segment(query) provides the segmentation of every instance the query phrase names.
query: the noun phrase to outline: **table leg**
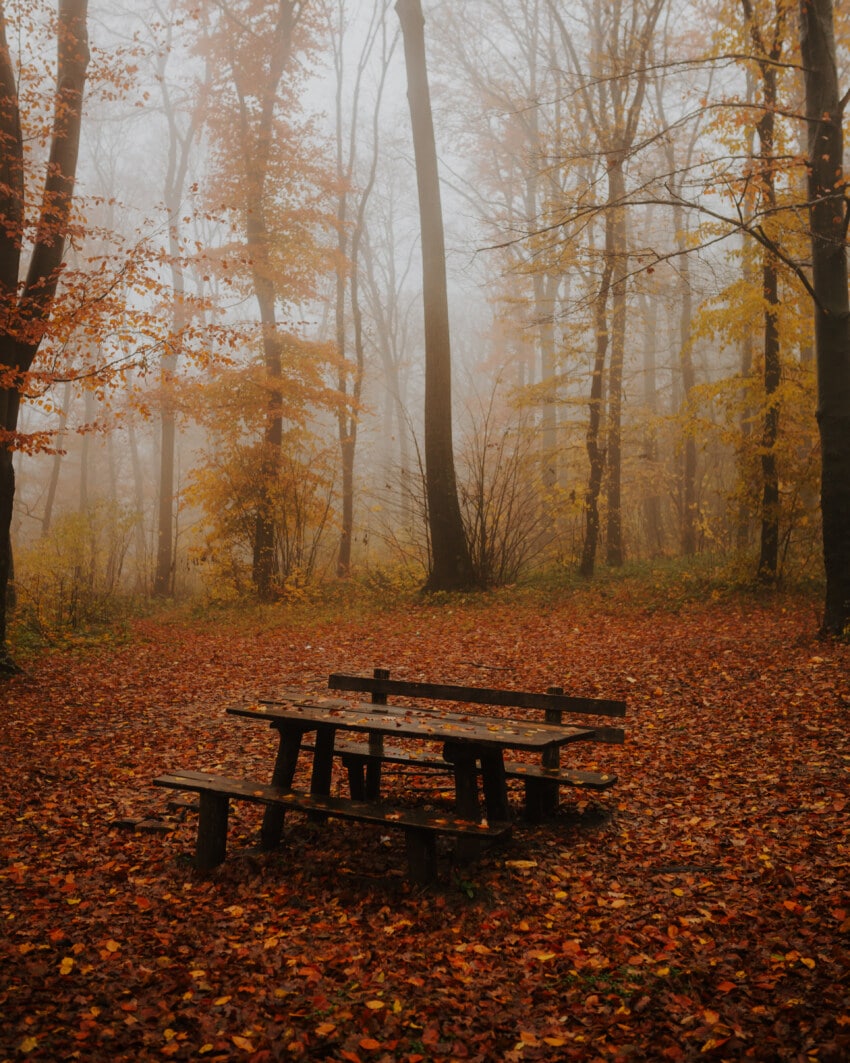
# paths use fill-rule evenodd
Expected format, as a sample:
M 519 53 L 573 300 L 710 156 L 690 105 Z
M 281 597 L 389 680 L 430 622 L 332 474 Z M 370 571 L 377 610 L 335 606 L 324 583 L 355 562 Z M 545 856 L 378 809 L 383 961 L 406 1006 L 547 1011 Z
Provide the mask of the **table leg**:
M 481 818 L 477 780 L 477 750 L 464 744 L 446 742 L 444 746 L 443 754 L 445 759 L 452 764 L 455 784 L 455 811 L 459 817 L 477 823 Z M 455 854 L 458 861 L 463 863 L 475 861 L 480 856 L 482 847 L 480 838 L 462 836 L 458 838 L 455 847 Z
M 482 779 L 487 817 L 490 823 L 505 822 L 510 818 L 506 778 L 503 753 L 500 748 L 489 748 L 481 751 L 480 755 L 482 771 Z
M 336 728 L 331 726 L 324 726 L 320 725 L 317 729 L 310 789 L 312 794 L 326 796 L 330 794 L 332 775 L 335 736 Z M 319 812 L 311 812 L 308 818 L 313 822 L 326 822 L 327 816 Z
M 271 725 L 279 731 L 279 745 L 271 783 L 285 791 L 290 790 L 300 752 L 303 730 L 302 726 L 285 723 Z M 279 845 L 284 821 L 284 809 L 279 806 L 266 806 L 261 832 L 261 847 L 267 850 L 275 848 Z
M 367 762 L 365 778 L 365 798 L 370 801 L 377 801 L 380 797 L 380 792 L 382 765 L 382 760 L 384 749 L 384 738 L 380 732 L 370 732 L 368 737 L 370 758 Z

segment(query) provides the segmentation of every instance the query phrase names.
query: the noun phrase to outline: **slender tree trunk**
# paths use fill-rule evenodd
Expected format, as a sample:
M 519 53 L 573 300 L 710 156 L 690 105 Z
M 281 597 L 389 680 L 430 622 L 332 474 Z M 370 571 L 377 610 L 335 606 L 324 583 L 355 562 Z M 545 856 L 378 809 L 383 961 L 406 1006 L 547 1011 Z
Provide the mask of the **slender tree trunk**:
M 558 457 L 557 448 L 557 408 L 556 404 L 554 303 L 560 279 L 550 274 L 544 275 L 535 270 L 532 280 L 532 288 L 534 295 L 536 325 L 540 346 L 540 382 L 543 387 L 541 437 L 542 479 L 544 489 L 548 492 L 554 488 L 557 480 Z
M 53 511 L 58 485 L 63 456 L 62 449 L 64 442 L 71 396 L 71 387 L 70 382 L 66 381 L 63 387 L 62 406 L 59 429 L 56 438 L 56 449 L 51 466 L 51 471 L 42 522 L 41 535 L 48 536 L 51 527 Z
M 764 358 L 763 377 L 765 398 L 761 445 L 762 487 L 760 552 L 757 577 L 764 583 L 774 583 L 778 579 L 780 511 L 779 475 L 776 451 L 779 429 L 780 410 L 777 394 L 781 380 L 781 344 L 778 323 L 779 293 L 779 265 L 775 255 L 768 248 L 762 248 L 762 285 L 765 303 L 764 320 Z M 783 0 L 776 0 L 774 19 L 770 27 L 756 17 L 751 0 L 741 0 L 745 21 L 755 53 L 759 58 L 762 112 L 756 127 L 759 141 L 758 176 L 765 213 L 770 218 L 776 206 L 775 169 L 775 135 L 777 96 L 777 64 L 782 57 L 786 24 L 786 10 Z
M 452 441 L 451 356 L 443 226 L 436 151 L 425 57 L 424 24 L 420 0 L 398 0 L 396 7 L 403 33 L 420 208 L 426 365 L 425 384 L 425 441 L 426 487 L 432 555 L 430 571 L 426 586 L 430 590 L 457 590 L 477 585 L 473 570 L 458 500 Z
M 824 559 L 827 584 L 822 633 L 841 636 L 850 628 L 850 310 L 846 245 L 847 211 L 843 165 L 843 104 L 838 85 L 832 0 L 800 0 L 800 20 L 808 128 L 810 220 L 812 247 L 812 278 L 815 295 L 815 335 L 818 395 L 817 415 L 822 449 L 821 499 Z
M 758 579 L 764 583 L 774 583 L 778 577 L 780 506 L 779 477 L 776 453 L 776 447 L 779 431 L 779 404 L 775 397 L 781 381 L 780 341 L 777 318 L 779 303 L 777 262 L 771 253 L 764 251 L 763 280 L 765 299 L 764 365 L 765 409 L 762 430 L 762 502 L 760 555 L 758 567 Z
M 644 431 L 643 455 L 650 472 L 650 484 L 644 500 L 644 515 L 648 552 L 651 557 L 661 556 L 664 548 L 664 539 L 660 497 L 656 481 L 658 458 L 658 445 L 656 421 L 658 413 L 656 348 L 658 323 L 657 300 L 655 293 L 651 292 L 644 302 L 645 316 L 644 325 L 643 392 L 644 404 L 648 412 L 648 424 Z
M 136 581 L 137 589 L 144 593 L 148 587 L 149 572 L 147 568 L 147 543 L 145 531 L 145 514 L 144 481 L 135 426 L 131 420 L 128 424 L 128 444 L 130 452 L 134 491 L 134 529 L 136 564 Z M 172 593 L 174 588 L 172 583 Z
M 627 306 L 626 297 L 628 259 L 626 214 L 622 204 L 625 193 L 622 163 L 618 160 L 609 167 L 609 211 L 612 216 L 612 247 L 613 269 L 611 281 L 611 350 L 608 404 L 607 476 L 606 493 L 607 508 L 606 559 L 608 564 L 615 567 L 623 566 L 625 556 L 622 529 L 621 487 L 622 481 L 622 408 Z
M 609 341 L 609 332 L 607 322 L 607 306 L 613 269 L 613 261 L 608 249 L 612 242 L 611 230 L 613 222 L 610 211 L 606 216 L 606 250 L 601 281 L 595 311 L 596 351 L 591 386 L 586 444 L 590 468 L 588 486 L 585 498 L 585 534 L 579 571 L 581 576 L 590 579 L 594 573 L 600 528 L 599 507 L 599 497 L 604 473 L 606 456 L 604 447 L 601 442 L 601 428 L 604 405 L 604 370 Z
M 692 296 L 688 255 L 683 255 L 681 259 L 681 274 L 679 328 L 680 362 L 682 389 L 681 401 L 685 419 L 685 433 L 682 466 L 681 549 L 685 557 L 694 556 L 697 550 L 698 501 L 697 496 L 697 449 L 693 421 L 695 414 L 693 406 L 693 395 L 696 384 L 696 376 L 690 334 L 692 314 Z

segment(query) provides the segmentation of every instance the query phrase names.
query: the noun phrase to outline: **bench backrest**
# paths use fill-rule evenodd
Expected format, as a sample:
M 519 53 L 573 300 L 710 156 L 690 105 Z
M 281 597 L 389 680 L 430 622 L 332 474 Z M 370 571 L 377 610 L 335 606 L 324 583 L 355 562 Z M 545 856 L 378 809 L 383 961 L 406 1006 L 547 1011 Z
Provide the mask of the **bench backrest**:
M 328 681 L 329 688 L 335 690 L 369 693 L 374 702 L 385 704 L 388 696 L 393 696 L 427 700 L 543 710 L 547 723 L 562 723 L 564 713 L 620 718 L 626 717 L 626 702 L 617 700 L 565 696 L 561 689 L 554 687 L 543 693 L 389 679 L 389 672 L 383 669 L 376 669 L 372 677 L 338 673 L 330 674 Z M 596 729 L 595 741 L 620 745 L 625 740 L 623 727 L 602 726 Z

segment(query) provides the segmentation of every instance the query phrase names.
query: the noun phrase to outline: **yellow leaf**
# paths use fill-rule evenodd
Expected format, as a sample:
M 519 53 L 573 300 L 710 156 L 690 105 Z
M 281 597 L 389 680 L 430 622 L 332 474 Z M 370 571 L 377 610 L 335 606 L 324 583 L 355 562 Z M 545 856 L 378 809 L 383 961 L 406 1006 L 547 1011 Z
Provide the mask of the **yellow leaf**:
M 370 1009 L 375 1011 L 383 1009 L 386 1006 L 384 1001 L 376 999 L 366 1001 L 366 1007 Z
M 121 947 L 119 943 L 111 939 L 106 941 L 105 946 L 106 950 L 112 953 L 119 951 Z
M 73 968 L 75 962 L 72 957 L 64 957 L 61 962 L 59 967 L 60 975 L 68 975 Z
M 26 1054 L 34 1050 L 38 1044 L 37 1038 L 29 1036 L 22 1041 L 18 1047 L 18 1050 L 22 1053 Z
M 550 1037 L 544 1037 L 543 1040 L 545 1043 L 553 1047 L 557 1047 L 562 1046 L 566 1043 L 565 1039 L 555 1036 Z
M 231 1039 L 234 1045 L 244 1051 L 253 1053 L 255 1049 L 251 1041 L 243 1036 L 237 1035 L 233 1035 Z
M 555 957 L 555 953 L 549 952 L 545 952 L 541 951 L 531 953 L 532 957 L 542 962 L 544 962 L 552 959 Z
M 231 997 L 229 996 L 223 996 L 218 998 L 213 1002 L 215 1006 L 222 1006 L 230 1001 Z
M 816 966 L 816 962 L 813 958 L 805 957 L 801 957 L 801 961 L 807 968 L 812 969 Z
M 315 1032 L 318 1037 L 329 1037 L 336 1029 L 335 1024 L 330 1022 L 324 1022 L 317 1025 Z
M 508 867 L 520 869 L 530 869 L 538 866 L 537 862 L 532 860 L 519 859 L 515 860 L 509 860 L 505 861 L 505 866 Z

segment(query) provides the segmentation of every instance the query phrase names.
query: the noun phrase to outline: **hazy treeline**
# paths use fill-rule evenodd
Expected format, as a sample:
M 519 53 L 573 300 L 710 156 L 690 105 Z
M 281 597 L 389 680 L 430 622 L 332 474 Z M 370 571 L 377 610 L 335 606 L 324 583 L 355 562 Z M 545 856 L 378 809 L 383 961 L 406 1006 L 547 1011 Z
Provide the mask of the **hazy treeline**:
M 35 442 L 16 456 L 18 483 L 13 528 L 18 602 L 50 622 L 82 619 L 88 604 L 119 593 L 286 594 L 305 580 L 390 563 L 421 574 L 429 567 L 422 457 L 423 339 L 418 214 L 398 20 L 390 2 L 235 0 L 227 5 L 89 0 L 90 65 L 75 219 L 60 327 L 43 343 L 23 407 L 21 431 Z M 781 0 L 733 0 L 710 6 L 679 0 L 465 0 L 463 4 L 423 3 L 447 239 L 459 498 L 476 570 L 484 583 L 512 581 L 536 567 L 559 563 L 591 575 L 599 564 L 708 551 L 735 554 L 751 574 L 773 583 L 792 565 L 819 565 L 818 448 L 806 205 L 805 129 L 796 6 Z M 33 160 L 52 90 L 51 5 L 9 0 L 7 16 L 22 28 L 13 46 L 32 99 Z

